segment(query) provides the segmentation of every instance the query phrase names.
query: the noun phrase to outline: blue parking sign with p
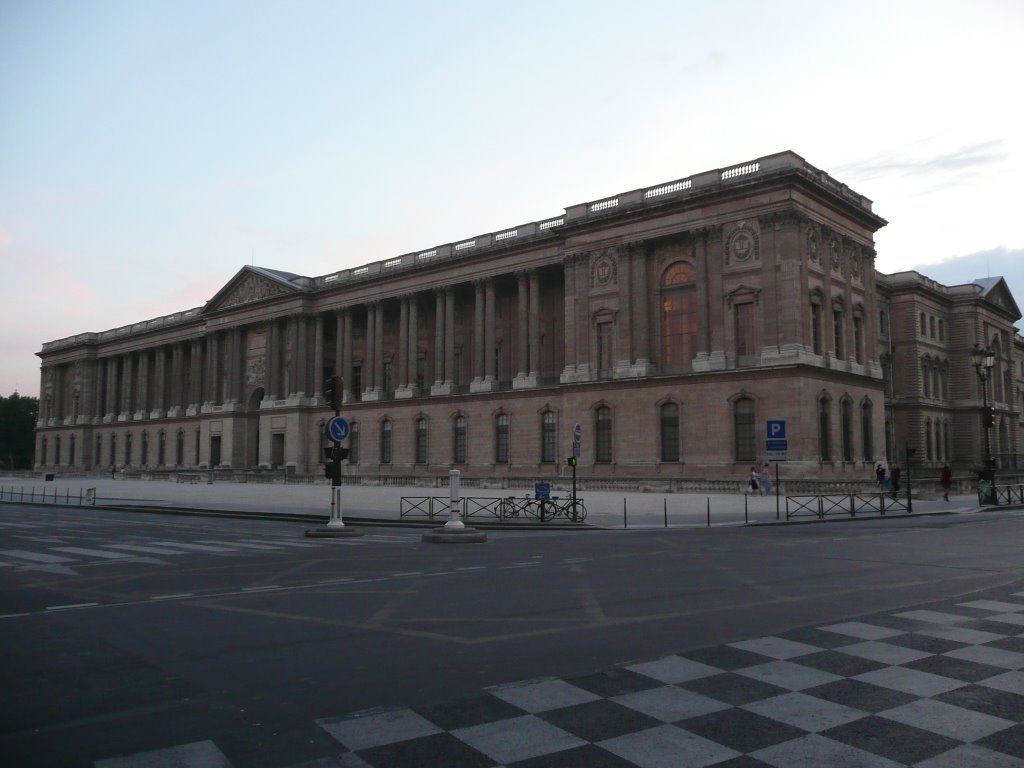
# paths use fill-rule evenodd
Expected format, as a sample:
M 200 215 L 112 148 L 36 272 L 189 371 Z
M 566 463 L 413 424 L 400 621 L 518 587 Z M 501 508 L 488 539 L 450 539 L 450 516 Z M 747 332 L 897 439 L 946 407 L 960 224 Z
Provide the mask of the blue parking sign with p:
M 785 420 L 767 420 L 766 424 L 767 428 L 767 439 L 771 440 L 776 439 L 786 439 L 787 437 Z

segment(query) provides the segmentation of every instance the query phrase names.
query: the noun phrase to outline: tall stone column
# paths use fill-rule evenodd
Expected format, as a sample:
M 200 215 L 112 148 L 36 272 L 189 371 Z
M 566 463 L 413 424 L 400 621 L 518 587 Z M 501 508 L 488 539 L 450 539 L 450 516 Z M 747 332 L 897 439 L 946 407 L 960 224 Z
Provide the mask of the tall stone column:
M 535 269 L 530 272 L 529 281 L 529 375 L 533 381 L 533 387 L 539 383 L 540 371 L 540 299 L 539 272 Z
M 301 315 L 294 319 L 295 329 L 295 346 L 293 354 L 294 382 L 293 391 L 296 397 L 304 399 L 308 391 L 308 366 L 309 362 L 308 347 L 308 317 Z
M 485 388 L 493 390 L 498 387 L 498 373 L 496 361 L 496 290 L 494 278 L 488 278 L 485 287 L 485 303 L 484 354 Z
M 485 280 L 474 280 L 474 336 L 473 359 L 473 374 L 471 384 L 471 390 L 476 392 L 476 386 L 482 382 L 484 377 L 484 329 L 485 307 Z
M 284 351 L 286 359 L 283 369 L 285 376 L 285 384 L 282 389 L 282 393 L 286 398 L 290 398 L 297 394 L 298 390 L 298 322 L 296 317 L 290 317 L 286 322 L 286 342 Z
M 135 382 L 134 374 L 133 354 L 127 354 L 123 356 L 121 399 L 119 418 L 120 421 L 126 421 L 131 418 L 132 408 L 132 389 Z
M 148 384 L 149 372 L 149 364 L 150 350 L 145 350 L 138 355 L 137 395 L 136 410 L 133 419 L 140 420 L 148 418 L 149 414 L 149 388 Z
M 408 321 L 410 299 L 407 295 L 400 298 L 399 323 L 399 347 L 396 362 L 396 372 L 398 385 L 395 392 L 396 400 L 413 396 L 409 382 L 409 367 L 408 363 L 409 335 Z
M 418 297 L 415 293 L 409 298 L 408 319 L 408 353 L 407 364 L 409 389 L 410 395 L 416 394 L 417 380 L 418 345 Z
M 484 392 L 496 389 L 496 382 L 494 372 L 494 319 L 493 306 L 494 298 L 493 277 L 475 281 L 474 354 L 474 374 L 470 386 L 470 392 Z
M 384 390 L 385 383 L 383 374 L 384 358 L 383 352 L 384 346 L 384 320 L 385 308 L 383 302 L 378 302 L 375 320 L 374 343 L 374 358 L 375 374 L 374 372 L 375 386 L 374 388 L 379 398 L 386 397 Z
M 450 392 L 454 392 L 455 380 L 455 303 L 454 289 L 448 288 L 445 292 L 445 384 L 449 387 Z
M 560 378 L 560 383 L 571 383 L 577 381 L 585 381 L 587 377 L 579 368 L 580 364 L 579 353 L 581 342 L 579 336 L 582 330 L 578 325 L 580 312 L 578 306 L 581 301 L 577 285 L 577 267 L 580 257 L 575 254 L 570 254 L 563 259 L 564 278 L 564 325 L 565 329 L 564 344 L 564 366 Z
M 117 375 L 118 357 L 111 356 L 107 358 L 105 366 L 106 372 L 104 387 L 104 398 L 105 396 L 103 421 L 106 423 L 116 420 L 117 400 Z
M 105 402 L 105 390 L 106 360 L 102 359 L 95 359 L 93 363 L 93 375 L 94 379 L 93 386 L 93 423 L 101 423 L 106 413 Z
M 618 304 L 619 310 L 616 323 L 616 331 L 615 350 L 617 357 L 614 361 L 614 370 L 613 377 L 618 378 L 627 378 L 631 376 L 632 359 L 633 355 L 631 314 L 632 310 L 632 282 L 631 278 L 632 262 L 632 247 L 628 244 L 620 246 L 616 249 L 618 261 Z
M 153 400 L 150 406 L 150 418 L 156 419 L 163 418 L 166 413 L 166 361 L 167 347 L 161 346 L 155 349 L 154 382 Z
M 278 383 L 279 371 L 278 354 L 280 346 L 279 341 L 279 326 L 277 320 L 272 320 L 267 323 L 266 330 L 266 338 L 265 359 L 266 371 L 265 398 L 273 401 L 277 399 L 279 392 Z
M 376 338 L 375 340 L 377 304 L 372 302 L 366 305 L 365 343 L 364 360 L 362 369 L 364 381 L 362 399 L 368 401 L 376 400 L 376 390 L 377 386 L 375 378 L 376 370 L 376 362 L 373 357 L 376 349 Z
M 352 400 L 353 363 L 352 344 L 352 325 L 353 325 L 351 309 L 346 309 L 341 312 L 341 319 L 343 326 L 343 341 L 342 374 L 344 378 L 344 401 L 348 402 Z
M 201 410 L 203 391 L 203 345 L 201 339 L 193 339 L 191 343 L 191 355 L 189 375 L 189 403 L 186 415 L 197 415 Z
M 634 365 L 634 372 L 636 376 L 645 377 L 653 373 L 653 367 L 651 363 L 650 340 L 650 300 L 648 278 L 648 249 L 646 244 L 639 244 L 634 253 L 634 299 L 632 303 L 636 361 Z
M 168 402 L 168 417 L 180 417 L 184 412 L 185 403 L 183 374 L 183 346 L 181 342 L 173 344 L 171 352 L 171 365 L 170 388 Z
M 313 316 L 314 328 L 314 350 L 312 391 L 314 399 L 318 404 L 323 394 L 324 372 L 325 368 L 324 331 L 324 315 L 317 314 Z
M 445 394 L 442 390 L 445 378 L 444 372 L 445 354 L 444 356 L 445 324 L 445 300 L 443 291 L 437 291 L 435 295 L 434 348 L 434 384 L 431 389 L 431 394 Z
M 230 343 L 230 355 L 228 365 L 228 389 L 227 398 L 229 402 L 241 404 L 243 397 L 244 363 L 243 345 L 244 337 L 242 328 L 234 327 L 229 331 Z
M 528 311 L 527 274 L 521 270 L 517 275 L 517 302 L 518 320 L 516 342 L 517 340 L 517 366 L 516 383 L 526 377 L 529 365 L 528 356 Z

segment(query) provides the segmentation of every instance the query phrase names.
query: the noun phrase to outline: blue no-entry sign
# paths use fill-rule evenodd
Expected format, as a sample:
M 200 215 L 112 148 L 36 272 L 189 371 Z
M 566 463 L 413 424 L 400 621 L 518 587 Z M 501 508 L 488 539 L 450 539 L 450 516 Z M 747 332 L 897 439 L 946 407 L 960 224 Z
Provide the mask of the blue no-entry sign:
M 343 441 L 349 436 L 350 428 L 349 423 L 343 417 L 337 416 L 332 418 L 327 422 L 326 429 L 328 435 L 332 440 L 339 441 Z

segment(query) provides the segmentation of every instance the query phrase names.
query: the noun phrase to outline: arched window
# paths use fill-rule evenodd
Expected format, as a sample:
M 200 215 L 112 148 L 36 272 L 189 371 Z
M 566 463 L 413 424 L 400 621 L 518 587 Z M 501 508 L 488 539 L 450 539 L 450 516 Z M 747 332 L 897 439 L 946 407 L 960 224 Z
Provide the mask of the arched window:
M 679 368 L 688 366 L 696 353 L 697 327 L 696 269 L 690 264 L 685 262 L 676 262 L 669 267 L 662 276 L 661 287 L 661 301 L 662 355 L 663 367 L 667 369 Z
M 944 445 L 944 460 L 949 461 L 952 459 L 952 452 L 950 440 L 950 425 L 949 421 L 945 421 L 943 425 Z
M 125 437 L 124 462 L 125 466 L 131 466 L 133 458 L 133 437 L 131 432 L 126 432 Z
M 541 420 L 541 461 L 545 463 L 553 463 L 556 459 L 556 417 L 554 412 L 549 410 L 542 413 Z
M 165 431 L 161 430 L 158 437 L 158 459 L 157 463 L 161 467 L 165 465 L 166 451 L 166 435 Z
M 873 461 L 873 431 L 872 427 L 873 417 L 873 410 L 871 401 L 865 400 L 861 405 L 861 423 L 862 445 L 862 453 L 864 461 Z
M 109 446 L 109 462 L 112 467 L 116 465 L 116 434 L 112 432 L 110 435 Z
M 464 464 L 467 460 L 467 422 L 465 416 L 460 415 L 455 418 L 453 423 L 454 463 Z
M 360 429 L 358 421 L 350 423 L 349 444 L 349 451 L 348 464 L 359 464 L 360 440 Z
M 678 462 L 680 458 L 679 433 L 679 409 L 676 403 L 669 402 L 664 404 L 660 407 L 661 462 Z
M 922 377 L 923 393 L 925 397 L 931 397 L 931 374 L 930 369 L 927 363 L 927 359 L 923 359 L 921 365 L 921 373 Z
M 733 408 L 735 458 L 736 462 L 755 462 L 757 457 L 756 450 L 755 409 L 754 400 L 750 398 L 742 398 L 735 401 Z
M 825 394 L 819 398 L 818 405 L 819 455 L 821 461 L 827 462 L 832 460 L 831 447 L 831 429 L 830 416 L 831 404 L 830 400 Z
M 149 444 L 148 433 L 147 431 L 143 431 L 141 439 L 141 466 L 145 468 L 148 466 L 148 458 Z
M 49 463 L 48 450 L 48 438 L 44 436 L 41 440 L 41 464 L 46 465 Z
M 919 332 L 922 337 L 926 336 L 927 330 L 927 319 L 925 313 L 921 311 L 919 318 Z
M 68 464 L 73 467 L 75 463 L 76 455 L 75 457 L 76 449 L 76 435 L 71 435 L 69 439 L 69 453 Z
M 509 461 L 509 435 L 510 419 L 508 414 L 501 413 L 495 417 L 495 463 L 507 464 Z
M 612 418 L 611 409 L 605 405 L 595 409 L 595 462 L 607 463 L 612 461 Z
M 416 433 L 415 452 L 415 462 L 419 464 L 424 464 L 428 462 L 428 427 L 426 417 L 422 416 L 416 419 L 415 428 Z
M 380 464 L 390 464 L 392 461 L 392 421 L 385 419 L 381 424 L 380 455 Z
M 54 459 L 53 463 L 55 466 L 59 466 L 61 462 L 61 438 L 59 435 L 54 437 Z
M 852 402 L 848 399 L 843 399 L 841 403 L 841 433 L 843 461 L 848 462 L 853 461 L 852 406 Z
M 184 464 L 184 443 L 185 435 L 183 429 L 178 429 L 176 436 L 175 461 L 176 465 L 180 466 Z
M 930 418 L 926 418 L 924 427 L 925 435 L 925 455 L 927 461 L 933 461 L 933 445 L 932 422 Z
M 99 467 L 102 460 L 102 439 L 101 435 L 97 434 L 96 436 L 94 457 L 93 458 L 93 462 L 95 467 Z

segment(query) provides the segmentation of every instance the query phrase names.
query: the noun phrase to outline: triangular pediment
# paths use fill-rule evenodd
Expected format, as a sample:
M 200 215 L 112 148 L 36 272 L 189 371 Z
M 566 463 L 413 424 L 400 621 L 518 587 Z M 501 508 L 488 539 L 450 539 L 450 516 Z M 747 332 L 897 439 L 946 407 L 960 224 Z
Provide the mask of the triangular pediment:
M 278 298 L 292 294 L 304 292 L 304 288 L 295 282 L 304 279 L 296 275 L 257 267 L 245 266 L 204 306 L 203 314 L 229 309 L 239 306 Z
M 1011 315 L 1015 321 L 1021 319 L 1021 313 L 1004 278 L 1000 277 L 989 278 L 976 280 L 975 283 L 982 286 L 983 290 L 982 296 L 985 300 Z

